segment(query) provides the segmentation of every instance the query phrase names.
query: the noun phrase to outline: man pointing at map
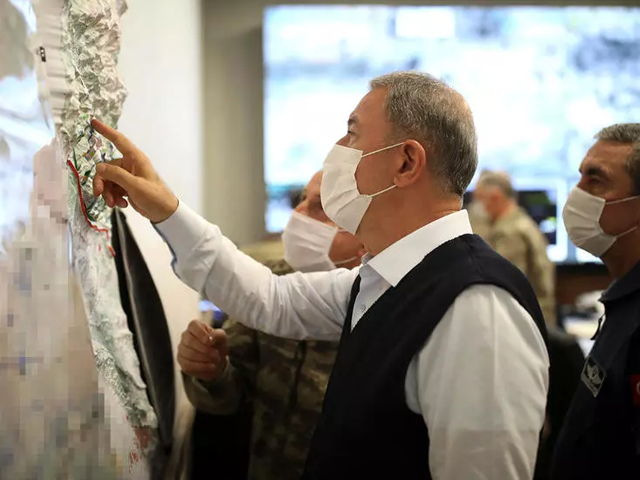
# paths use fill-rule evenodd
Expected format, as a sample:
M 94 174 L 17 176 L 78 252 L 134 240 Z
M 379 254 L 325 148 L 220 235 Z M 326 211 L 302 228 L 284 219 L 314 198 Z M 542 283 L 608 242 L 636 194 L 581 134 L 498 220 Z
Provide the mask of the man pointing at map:
M 209 224 L 176 198 L 158 176 L 149 159 L 123 135 L 96 121 L 93 126 L 117 146 L 123 159 L 98 166 L 93 190 L 112 206 L 131 206 L 154 222 L 175 255 L 175 271 L 182 280 L 248 326 L 270 334 L 299 339 L 340 340 L 339 351 L 303 477 L 307 479 L 399 478 L 472 479 L 500 478 L 531 479 L 544 416 L 548 383 L 548 360 L 544 322 L 533 291 L 523 274 L 472 234 L 466 212 L 461 210 L 461 199 L 477 168 L 476 133 L 470 108 L 459 93 L 427 74 L 400 72 L 373 79 L 370 90 L 348 119 L 348 132 L 331 149 L 324 163 L 321 193 L 325 213 L 339 226 L 357 236 L 368 248 L 360 269 L 305 274 L 297 272 L 281 278 L 237 250 L 215 225 Z M 201 344 L 209 345 L 205 334 Z

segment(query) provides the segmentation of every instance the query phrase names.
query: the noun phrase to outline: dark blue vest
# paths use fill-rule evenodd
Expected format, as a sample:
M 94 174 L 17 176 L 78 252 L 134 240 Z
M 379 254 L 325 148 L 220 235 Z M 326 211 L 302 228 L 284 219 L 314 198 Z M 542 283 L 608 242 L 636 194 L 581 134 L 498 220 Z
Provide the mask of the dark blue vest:
M 412 359 L 422 348 L 436 326 L 459 294 L 475 284 L 492 284 L 507 290 L 531 315 L 546 340 L 546 331 L 543 317 L 531 286 L 519 270 L 495 252 L 476 235 L 464 235 L 444 244 L 425 257 L 423 261 L 405 276 L 395 288 L 390 288 L 367 312 L 351 332 L 351 316 L 356 296 L 359 290 L 359 278 L 355 283 L 336 361 L 325 398 L 323 410 L 312 443 L 303 479 L 309 480 L 400 479 L 431 479 L 428 459 L 429 435 L 422 417 L 408 409 L 405 397 L 405 381 L 407 369 Z
M 552 478 L 559 480 L 589 480 L 594 479 L 640 480 L 640 262 L 627 275 L 612 284 L 601 299 L 605 307 L 606 320 L 585 363 L 579 383 L 556 446 L 552 474 Z

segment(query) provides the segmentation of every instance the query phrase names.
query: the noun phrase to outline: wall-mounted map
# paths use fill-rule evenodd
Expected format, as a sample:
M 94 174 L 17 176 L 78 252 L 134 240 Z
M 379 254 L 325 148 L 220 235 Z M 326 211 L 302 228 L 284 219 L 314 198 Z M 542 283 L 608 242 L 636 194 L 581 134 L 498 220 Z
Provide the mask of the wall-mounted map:
M 115 127 L 127 93 L 116 71 L 120 43 L 120 17 L 127 10 L 123 0 L 0 0 L 0 294 L 0 376 L 7 387 L 0 394 L 0 424 L 4 425 L 0 447 L 0 478 L 40 478 L 36 472 L 47 472 L 47 478 L 150 478 L 146 455 L 156 443 L 157 418 L 149 400 L 126 317 L 121 307 L 111 239 L 110 210 L 102 199 L 93 197 L 91 185 L 97 163 L 112 159 L 117 153 L 111 144 L 95 133 L 89 123 L 94 116 Z
M 64 162 L 55 134 L 44 82 L 33 47 L 37 40 L 36 19 L 30 2 L 0 0 L 0 158 L 0 337 L 0 423 L 3 431 L 0 437 L 0 478 L 14 479 L 37 478 L 66 478 L 111 479 L 122 478 L 126 470 L 111 452 L 111 441 L 103 396 L 100 392 L 86 316 L 69 261 L 66 189 Z

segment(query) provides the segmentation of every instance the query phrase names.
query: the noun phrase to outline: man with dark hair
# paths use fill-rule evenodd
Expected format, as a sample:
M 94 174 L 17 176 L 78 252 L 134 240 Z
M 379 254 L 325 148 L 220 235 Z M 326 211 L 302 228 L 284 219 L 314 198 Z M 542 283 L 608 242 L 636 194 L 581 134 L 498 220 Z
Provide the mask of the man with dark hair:
M 321 198 L 325 213 L 335 224 L 359 238 L 368 249 L 360 269 L 278 276 L 239 252 L 220 232 L 181 203 L 158 177 L 148 158 L 121 134 L 97 121 L 95 127 L 113 141 L 125 157 L 110 164 L 99 164 L 94 193 L 103 194 L 108 204 L 126 206 L 128 202 L 153 222 L 173 248 L 178 276 L 249 327 L 292 338 L 340 339 L 339 350 L 303 476 L 306 480 L 370 478 L 473 479 L 531 479 L 544 416 L 548 383 L 548 358 L 544 320 L 531 286 L 522 273 L 473 234 L 461 201 L 477 167 L 477 144 L 472 112 L 462 96 L 444 83 L 426 74 L 400 72 L 373 79 L 370 89 L 347 120 L 347 134 L 334 145 L 324 162 Z M 200 370 L 212 372 L 223 359 L 204 333 L 193 346 L 202 352 Z
M 640 475 L 640 124 L 619 124 L 605 128 L 596 135 L 596 142 L 587 153 L 580 167 L 581 180 L 571 192 L 564 207 L 563 218 L 569 237 L 575 245 L 602 259 L 614 280 L 601 297 L 606 313 L 601 320 L 594 345 L 584 365 L 579 384 L 556 447 L 553 474 L 554 479 L 596 479 L 637 480 Z

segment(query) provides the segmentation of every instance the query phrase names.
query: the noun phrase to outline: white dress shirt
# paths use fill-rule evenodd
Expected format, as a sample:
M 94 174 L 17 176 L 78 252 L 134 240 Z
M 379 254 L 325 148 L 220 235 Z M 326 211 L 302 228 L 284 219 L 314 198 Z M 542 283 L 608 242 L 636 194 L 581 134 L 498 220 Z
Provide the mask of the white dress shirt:
M 427 453 L 433 479 L 495 480 L 532 479 L 540 431 L 544 421 L 548 382 L 548 355 L 542 336 L 528 313 L 507 291 L 491 285 L 478 285 L 468 289 L 458 296 L 423 347 L 414 357 L 406 373 L 405 391 L 408 408 L 423 417 L 429 431 L 430 445 Z M 297 339 L 338 340 L 345 320 L 353 282 L 360 273 L 361 283 L 354 307 L 352 328 L 390 286 L 394 286 L 428 254 L 443 243 L 471 231 L 466 211 L 462 211 L 446 216 L 408 235 L 374 257 L 365 256 L 360 269 L 303 274 L 298 272 L 280 277 L 242 253 L 215 226 L 206 222 L 182 203 L 170 218 L 156 226 L 171 248 L 175 258 L 174 269 L 181 279 L 235 318 L 242 319 L 247 326 L 278 336 Z

